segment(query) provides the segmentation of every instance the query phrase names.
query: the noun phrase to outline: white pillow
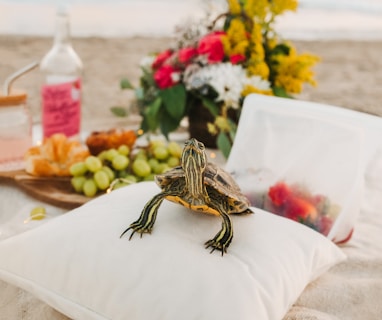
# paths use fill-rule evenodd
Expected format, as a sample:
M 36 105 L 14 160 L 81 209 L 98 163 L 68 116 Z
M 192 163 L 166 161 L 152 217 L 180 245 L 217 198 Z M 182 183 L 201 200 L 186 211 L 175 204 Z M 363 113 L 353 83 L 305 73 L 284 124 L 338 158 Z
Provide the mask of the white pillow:
M 259 319 L 280 320 L 298 297 L 308 283 L 332 266 L 346 258 L 341 250 L 320 234 L 300 224 L 257 209 L 254 215 L 233 216 L 234 239 L 223 258 L 219 252 L 212 253 L 204 248 L 204 242 L 212 238 L 221 227 L 221 220 L 217 217 L 194 212 L 171 202 L 164 201 L 159 211 L 152 235 L 144 234 L 141 240 L 137 233 L 129 242 L 129 235 L 119 239 L 120 234 L 129 224 L 137 219 L 144 204 L 160 190 L 152 181 L 123 188 L 89 202 L 81 207 L 36 228 L 0 242 L 0 278 L 33 293 L 39 298 L 66 315 L 75 319 L 105 319 L 122 320 L 164 319 L 168 320 L 207 319 Z

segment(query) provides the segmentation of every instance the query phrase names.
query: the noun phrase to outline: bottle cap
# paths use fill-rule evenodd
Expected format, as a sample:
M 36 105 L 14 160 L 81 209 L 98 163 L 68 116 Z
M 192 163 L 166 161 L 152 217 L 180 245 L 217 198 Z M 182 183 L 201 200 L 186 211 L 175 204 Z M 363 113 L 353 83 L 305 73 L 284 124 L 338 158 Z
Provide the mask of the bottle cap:
M 25 92 L 21 91 L 13 91 L 8 95 L 2 95 L 0 92 L 0 107 L 9 106 L 14 106 L 19 105 L 25 103 L 27 98 L 27 94 Z
M 68 6 L 64 3 L 63 4 L 62 2 L 58 4 L 56 10 L 57 15 L 60 15 L 65 16 L 69 14 Z

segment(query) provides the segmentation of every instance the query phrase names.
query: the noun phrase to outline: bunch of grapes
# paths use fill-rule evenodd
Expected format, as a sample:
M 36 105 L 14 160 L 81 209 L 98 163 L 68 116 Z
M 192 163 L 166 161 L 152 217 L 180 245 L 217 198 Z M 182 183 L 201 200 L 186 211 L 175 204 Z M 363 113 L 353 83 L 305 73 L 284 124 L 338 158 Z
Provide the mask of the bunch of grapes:
M 181 145 L 173 141 L 167 142 L 161 140 L 152 141 L 145 147 L 136 148 L 131 150 L 127 145 L 122 145 L 118 147 L 103 151 L 96 156 L 92 155 L 88 156 L 83 162 L 77 162 L 70 167 L 71 179 L 71 183 L 75 191 L 89 197 L 93 197 L 100 192 L 104 192 L 112 186 L 113 189 L 136 182 L 153 180 L 155 175 L 163 173 L 172 168 L 179 165 L 182 151 Z

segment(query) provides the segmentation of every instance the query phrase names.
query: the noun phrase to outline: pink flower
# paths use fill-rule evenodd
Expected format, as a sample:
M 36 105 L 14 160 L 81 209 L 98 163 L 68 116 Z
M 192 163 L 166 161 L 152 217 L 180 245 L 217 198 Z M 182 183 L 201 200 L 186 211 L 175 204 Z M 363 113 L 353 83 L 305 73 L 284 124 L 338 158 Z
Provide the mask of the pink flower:
M 159 53 L 156 57 L 156 58 L 153 63 L 152 66 L 153 69 L 157 69 L 161 67 L 165 62 L 166 60 L 172 56 L 173 51 L 169 49 Z
M 170 87 L 176 84 L 177 82 L 178 81 L 174 81 L 174 75 L 177 74 L 177 71 L 173 66 L 169 65 L 162 65 L 154 74 L 154 79 L 157 85 L 160 89 L 165 89 Z
M 186 47 L 188 48 L 183 48 L 178 51 L 178 58 L 181 63 L 186 64 L 193 58 L 198 54 L 196 53 L 198 53 L 196 49 L 192 47 Z
M 230 58 L 230 62 L 233 64 L 237 64 L 242 62 L 246 60 L 246 57 L 245 56 L 240 54 L 235 54 L 237 55 L 231 55 Z
M 222 32 L 216 32 L 207 35 L 200 39 L 197 50 L 199 55 L 206 55 L 209 63 L 217 63 L 223 61 L 224 57 L 224 49 L 221 37 L 226 33 Z

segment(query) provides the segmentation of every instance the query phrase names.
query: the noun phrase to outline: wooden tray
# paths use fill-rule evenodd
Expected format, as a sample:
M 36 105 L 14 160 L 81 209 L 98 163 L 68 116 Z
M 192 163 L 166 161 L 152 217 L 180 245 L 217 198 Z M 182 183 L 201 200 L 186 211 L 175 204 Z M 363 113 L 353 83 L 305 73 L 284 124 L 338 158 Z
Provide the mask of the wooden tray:
M 0 183 L 10 183 L 15 184 L 31 196 L 41 201 L 66 209 L 72 209 L 78 207 L 91 199 L 82 195 L 75 193 L 70 183 L 70 177 L 36 177 L 29 174 L 24 170 L 17 170 L 15 171 L 6 171 L 0 172 Z

